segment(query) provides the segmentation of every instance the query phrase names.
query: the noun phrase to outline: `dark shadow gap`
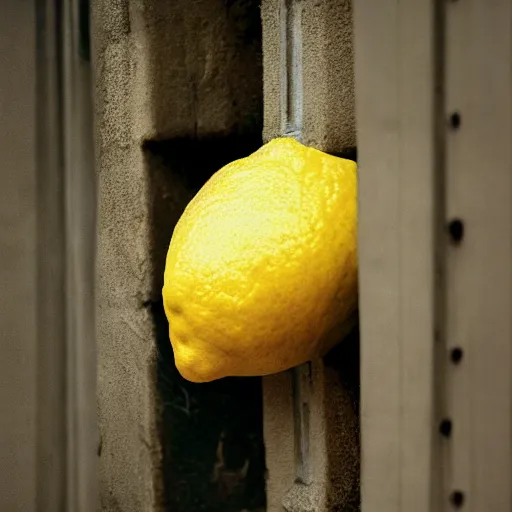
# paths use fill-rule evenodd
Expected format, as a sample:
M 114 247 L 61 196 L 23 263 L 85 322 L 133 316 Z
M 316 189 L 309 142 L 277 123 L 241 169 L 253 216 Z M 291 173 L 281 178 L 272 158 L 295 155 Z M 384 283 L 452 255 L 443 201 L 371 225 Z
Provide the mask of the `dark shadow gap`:
M 161 402 L 161 437 L 163 449 L 163 461 L 165 509 L 174 512 L 239 512 L 243 510 L 258 512 L 265 510 L 265 467 L 263 437 L 262 391 L 260 378 L 228 378 L 205 384 L 193 384 L 183 379 L 176 369 L 160 292 L 162 286 L 166 252 L 174 226 L 189 201 L 213 173 L 229 162 L 248 155 L 262 145 L 261 136 L 234 136 L 214 137 L 197 140 L 186 138 L 164 141 L 147 141 L 143 147 L 151 185 L 151 219 L 154 276 L 153 281 L 154 297 L 143 305 L 151 310 L 154 321 L 158 353 L 157 378 Z

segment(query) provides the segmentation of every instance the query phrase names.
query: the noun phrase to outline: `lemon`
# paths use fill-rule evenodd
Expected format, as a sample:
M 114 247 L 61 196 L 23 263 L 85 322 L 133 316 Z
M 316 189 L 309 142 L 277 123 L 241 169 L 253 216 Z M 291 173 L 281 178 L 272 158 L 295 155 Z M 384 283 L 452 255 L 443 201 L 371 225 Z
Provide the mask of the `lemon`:
M 185 379 L 195 382 L 207 382 L 227 376 L 251 376 L 275 373 L 305 362 L 324 353 L 339 341 L 357 310 L 357 174 L 355 162 L 335 157 L 305 146 L 291 138 L 279 138 L 270 142 L 248 157 L 232 162 L 213 175 L 187 206 L 174 230 L 167 255 L 164 279 L 163 298 L 177 369 Z

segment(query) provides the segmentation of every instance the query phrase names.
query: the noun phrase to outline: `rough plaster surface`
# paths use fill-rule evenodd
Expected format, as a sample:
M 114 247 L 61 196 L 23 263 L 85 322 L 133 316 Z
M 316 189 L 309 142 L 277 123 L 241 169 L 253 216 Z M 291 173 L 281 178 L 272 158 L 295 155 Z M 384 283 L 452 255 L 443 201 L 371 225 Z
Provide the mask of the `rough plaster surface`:
M 157 436 L 154 367 L 155 354 L 152 324 L 148 311 L 141 306 L 151 292 L 151 271 L 149 253 L 149 225 L 147 213 L 147 187 L 142 155 L 138 147 L 135 117 L 137 113 L 144 115 L 132 81 L 134 60 L 127 2 L 97 1 L 94 9 L 96 93 L 96 111 L 99 182 L 98 322 L 97 329 L 98 351 L 98 401 L 101 442 L 100 449 L 100 489 L 102 510 L 131 511 L 157 510 L 160 492 L 158 476 L 161 462 L 159 441 Z
M 161 260 L 170 234 L 154 233 L 164 224 L 169 229 L 169 222 L 160 222 L 155 218 L 161 211 L 155 203 L 155 186 L 161 186 L 160 175 L 152 176 L 151 160 L 146 159 L 143 147 L 148 140 L 218 136 L 251 132 L 261 121 L 262 82 L 253 80 L 254 69 L 261 66 L 261 59 L 247 57 L 261 51 L 256 30 L 253 37 L 244 22 L 255 2 L 204 0 L 191 1 L 129 0 L 92 0 L 93 65 L 95 76 L 96 154 L 99 179 L 98 325 L 98 402 L 101 442 L 98 450 L 100 458 L 100 491 L 103 510 L 129 512 L 164 510 L 160 408 L 157 390 L 155 328 L 149 306 L 160 298 Z M 181 209 L 187 192 L 168 177 L 172 193 L 181 195 L 176 202 Z
M 261 115 L 262 88 L 260 82 L 254 80 L 256 66 L 261 68 L 261 60 L 255 57 L 261 50 L 259 15 L 256 3 L 239 0 L 185 0 L 164 2 L 157 0 L 133 1 L 130 8 L 131 18 L 130 29 L 132 33 L 136 52 L 145 57 L 138 60 L 135 80 L 139 83 L 138 96 L 145 99 L 145 109 L 149 114 L 141 128 L 145 138 L 157 140 L 188 136 L 197 137 L 249 132 L 260 123 Z M 252 20 L 254 26 L 247 26 L 247 19 Z
M 358 391 L 359 382 L 358 335 L 354 332 L 346 339 L 345 344 L 337 347 L 323 360 L 314 361 L 311 366 L 312 384 L 311 388 L 310 411 L 309 462 L 313 481 L 309 485 L 297 484 L 294 439 L 292 376 L 290 371 L 264 378 L 264 427 L 268 475 L 267 486 L 267 512 L 350 512 L 359 510 L 360 455 L 359 450 Z
M 302 6 L 301 34 L 299 45 L 302 56 L 302 88 L 303 114 L 302 141 L 306 144 L 328 152 L 340 152 L 356 146 L 353 53 L 352 9 L 352 0 L 294 0 Z M 264 137 L 266 141 L 281 135 L 283 130 L 281 114 L 285 96 L 282 92 L 283 63 L 286 52 L 283 40 L 283 27 L 285 16 L 284 6 L 290 3 L 279 0 L 262 0 L 264 88 Z
M 288 77 L 286 60 L 291 46 L 302 64 L 295 66 L 292 79 L 298 84 L 302 125 L 297 127 L 302 142 L 327 152 L 342 154 L 356 145 L 353 55 L 352 10 L 351 0 L 263 0 L 261 9 L 263 34 L 264 90 L 264 140 L 268 141 L 286 132 Z M 323 361 L 313 362 L 309 401 L 311 412 L 309 443 L 313 480 L 309 486 L 295 483 L 296 464 L 294 450 L 293 399 L 290 373 L 264 378 L 264 412 L 266 459 L 268 471 L 267 494 L 268 512 L 339 512 L 359 509 L 359 440 L 357 395 L 358 391 L 358 376 L 347 377 L 359 364 L 358 355 L 352 350 L 359 341 L 352 336 L 351 341 L 337 349 Z M 299 28 L 292 35 L 286 23 Z M 294 8 L 292 19 L 287 15 Z

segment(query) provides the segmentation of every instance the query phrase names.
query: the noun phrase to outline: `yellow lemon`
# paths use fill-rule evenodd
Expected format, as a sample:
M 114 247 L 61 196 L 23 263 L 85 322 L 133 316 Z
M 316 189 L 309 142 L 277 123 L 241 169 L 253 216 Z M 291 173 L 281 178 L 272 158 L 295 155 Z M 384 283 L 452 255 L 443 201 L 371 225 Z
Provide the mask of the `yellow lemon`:
M 164 277 L 163 297 L 177 369 L 185 379 L 195 382 L 205 382 L 228 376 L 251 376 L 275 373 L 305 362 L 324 353 L 339 341 L 357 310 L 357 174 L 355 162 L 335 157 L 305 146 L 291 138 L 279 138 L 270 142 L 248 157 L 232 162 L 213 175 L 188 205 L 176 226 L 169 246 Z

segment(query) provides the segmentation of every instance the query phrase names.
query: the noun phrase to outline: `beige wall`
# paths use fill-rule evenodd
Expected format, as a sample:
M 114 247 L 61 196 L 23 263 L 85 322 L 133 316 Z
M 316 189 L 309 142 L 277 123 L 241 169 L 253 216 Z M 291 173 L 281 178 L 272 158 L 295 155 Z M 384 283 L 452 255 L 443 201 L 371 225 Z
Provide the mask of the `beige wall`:
M 36 309 L 36 241 L 35 220 L 36 202 L 35 121 L 35 3 L 27 0 L 7 0 L 2 3 L 2 14 L 0 18 L 0 249 L 0 433 L 0 510 L 30 512 L 35 510 L 36 468 Z

